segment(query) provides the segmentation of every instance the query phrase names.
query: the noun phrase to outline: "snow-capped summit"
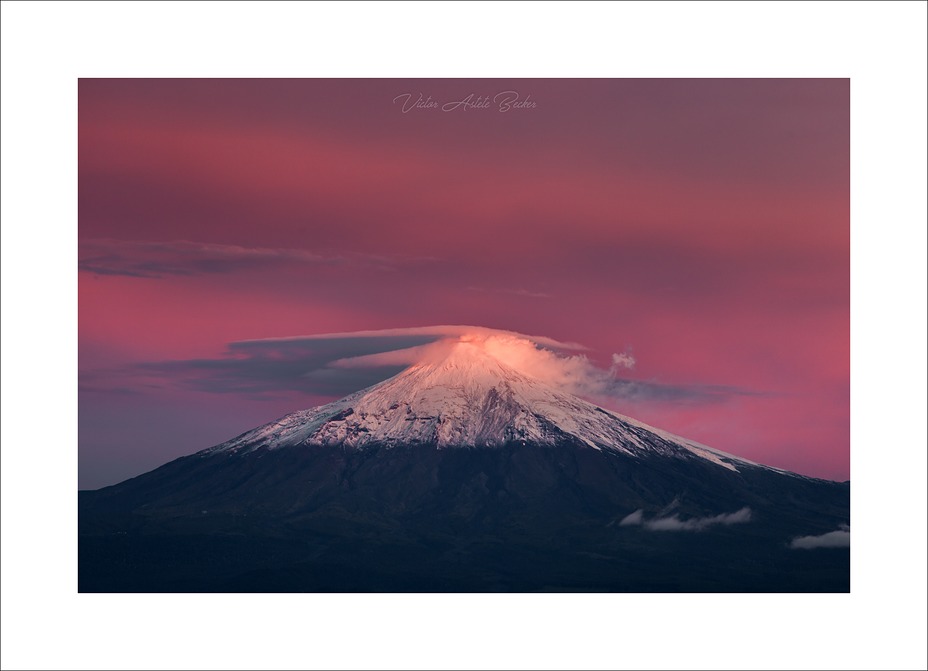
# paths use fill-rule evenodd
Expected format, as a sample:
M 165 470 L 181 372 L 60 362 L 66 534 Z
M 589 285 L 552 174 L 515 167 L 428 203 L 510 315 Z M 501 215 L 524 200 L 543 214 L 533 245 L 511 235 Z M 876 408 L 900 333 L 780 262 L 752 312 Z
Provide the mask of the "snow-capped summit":
M 647 454 L 705 459 L 729 470 L 753 463 L 664 432 L 605 409 L 555 387 L 519 369 L 520 345 L 501 337 L 468 336 L 432 349 L 423 360 L 389 379 L 334 402 L 311 409 L 295 412 L 204 452 L 248 452 L 261 448 L 324 445 L 339 445 L 362 449 L 366 446 L 432 445 L 438 448 L 467 447 L 490 447 L 521 443 L 542 446 L 573 444 L 581 447 L 625 453 L 632 456 Z

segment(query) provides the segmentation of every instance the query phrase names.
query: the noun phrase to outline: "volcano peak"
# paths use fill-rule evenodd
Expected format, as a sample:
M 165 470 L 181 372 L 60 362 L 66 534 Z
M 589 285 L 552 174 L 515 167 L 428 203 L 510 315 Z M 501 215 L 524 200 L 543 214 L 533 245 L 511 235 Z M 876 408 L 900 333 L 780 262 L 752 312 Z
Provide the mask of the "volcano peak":
M 420 360 L 392 378 L 328 404 L 291 414 L 203 452 L 208 455 L 216 452 L 247 453 L 255 450 L 291 447 L 338 446 L 353 449 L 416 445 L 444 448 L 493 447 L 515 444 L 548 447 L 570 445 L 580 448 L 621 453 L 635 457 L 649 455 L 704 459 L 731 471 L 741 465 L 757 465 L 653 428 L 603 408 L 564 391 L 528 371 L 538 359 L 535 345 L 515 337 L 478 334 L 440 343 L 426 351 Z

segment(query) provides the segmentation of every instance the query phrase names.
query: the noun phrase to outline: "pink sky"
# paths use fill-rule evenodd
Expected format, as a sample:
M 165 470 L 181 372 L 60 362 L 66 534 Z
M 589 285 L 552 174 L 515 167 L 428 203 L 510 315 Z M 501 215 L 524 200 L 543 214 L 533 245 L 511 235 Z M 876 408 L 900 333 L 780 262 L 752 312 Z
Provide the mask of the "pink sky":
M 272 360 L 293 354 L 228 346 L 244 340 L 445 324 L 472 324 L 582 343 L 594 361 L 608 368 L 612 352 L 632 352 L 638 364 L 621 374 L 648 392 L 609 400 L 610 408 L 745 458 L 819 477 L 849 478 L 849 86 L 847 80 L 773 80 L 81 80 L 79 91 L 80 486 L 109 485 L 296 409 L 324 402 L 353 379 L 290 376 Z M 419 109 L 404 113 L 392 99 L 406 92 L 443 102 L 513 90 L 537 103 L 533 109 Z M 311 366 L 303 351 L 295 365 Z

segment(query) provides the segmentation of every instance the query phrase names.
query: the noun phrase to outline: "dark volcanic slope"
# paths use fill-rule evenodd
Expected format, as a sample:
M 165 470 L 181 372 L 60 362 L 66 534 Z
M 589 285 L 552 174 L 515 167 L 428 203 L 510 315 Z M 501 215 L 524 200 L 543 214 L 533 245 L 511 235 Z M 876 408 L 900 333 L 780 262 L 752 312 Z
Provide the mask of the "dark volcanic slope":
M 849 587 L 847 550 L 789 550 L 791 537 L 826 533 L 849 521 L 849 486 L 740 464 L 736 472 L 699 458 L 671 459 L 595 450 L 570 443 L 550 447 L 519 443 L 487 448 L 438 449 L 434 446 L 298 447 L 253 450 L 245 454 L 207 452 L 180 459 L 114 487 L 80 494 L 80 590 L 87 591 L 486 591 L 507 590 L 690 591 L 846 591 Z M 644 519 L 702 520 L 748 507 L 750 520 L 730 525 L 710 525 L 701 530 L 664 531 L 618 523 L 638 509 Z

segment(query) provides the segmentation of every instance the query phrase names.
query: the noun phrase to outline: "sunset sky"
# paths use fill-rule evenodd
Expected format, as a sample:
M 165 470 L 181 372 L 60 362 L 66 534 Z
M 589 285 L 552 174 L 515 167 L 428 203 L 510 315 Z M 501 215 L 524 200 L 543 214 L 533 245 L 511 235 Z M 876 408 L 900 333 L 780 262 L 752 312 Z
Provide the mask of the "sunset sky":
M 586 347 L 569 351 L 606 370 L 621 360 L 613 393 L 596 401 L 627 415 L 739 456 L 813 476 L 849 479 L 849 83 L 842 80 L 85 80 L 79 83 L 79 484 L 83 489 L 112 484 L 301 408 L 327 402 L 397 371 L 330 367 L 335 360 L 421 344 L 433 336 L 417 327 L 465 324 L 514 331 Z M 506 90 L 535 105 L 501 111 L 492 98 Z M 438 105 L 404 110 L 405 93 Z M 487 107 L 454 106 L 471 95 L 490 100 Z

